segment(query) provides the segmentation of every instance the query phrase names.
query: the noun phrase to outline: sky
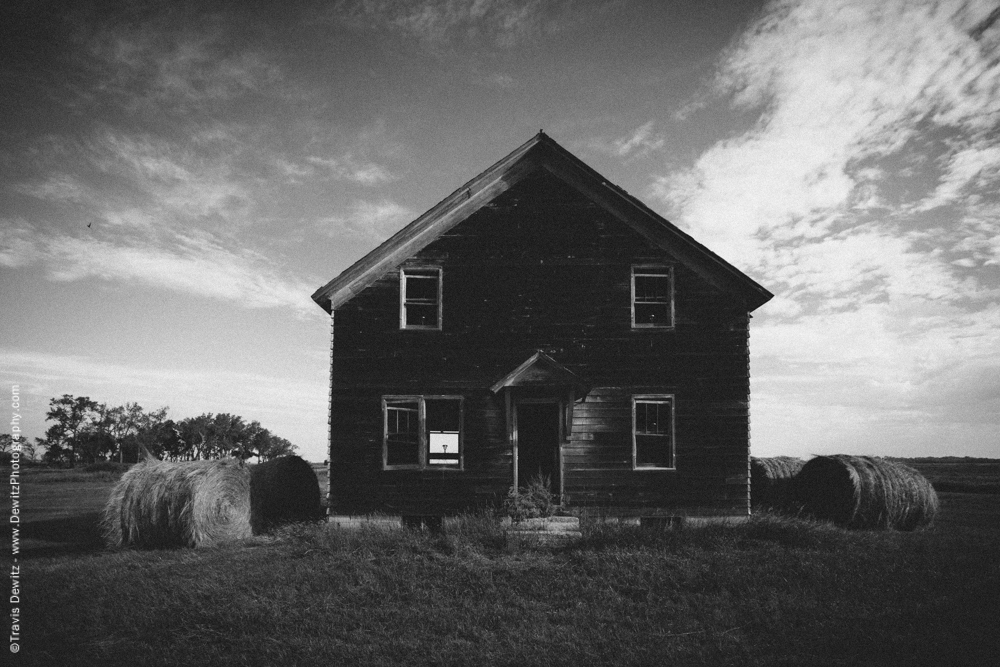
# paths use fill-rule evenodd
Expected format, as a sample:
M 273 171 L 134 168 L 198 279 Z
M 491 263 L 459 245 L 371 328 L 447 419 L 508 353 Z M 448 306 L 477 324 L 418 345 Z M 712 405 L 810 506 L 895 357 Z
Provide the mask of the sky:
M 115 405 L 135 400 L 148 410 L 168 405 L 173 420 L 209 412 L 239 414 L 292 441 L 308 460 L 326 459 L 329 321 L 309 295 L 399 229 L 540 130 L 772 291 L 776 298 L 755 312 L 751 327 L 752 451 L 756 456 L 850 453 L 892 456 L 1000 456 L 1000 0 L 934 2 L 849 0 L 724 1 L 348 0 L 337 2 L 55 2 L 7 0 L 0 13 L 0 376 L 5 394 L 18 385 L 23 434 L 43 436 L 48 399 L 68 393 Z

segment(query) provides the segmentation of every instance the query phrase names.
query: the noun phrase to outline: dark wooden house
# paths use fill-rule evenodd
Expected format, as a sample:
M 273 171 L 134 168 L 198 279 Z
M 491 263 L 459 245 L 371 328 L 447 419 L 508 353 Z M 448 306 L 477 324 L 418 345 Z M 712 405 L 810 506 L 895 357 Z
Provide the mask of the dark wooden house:
M 510 487 L 541 473 L 567 508 L 602 508 L 601 512 L 631 514 L 739 515 L 748 513 L 749 411 L 748 337 L 750 313 L 773 297 L 767 290 L 579 160 L 541 132 L 415 220 L 312 295 L 332 317 L 330 408 L 330 500 L 332 513 L 448 514 L 501 500 Z

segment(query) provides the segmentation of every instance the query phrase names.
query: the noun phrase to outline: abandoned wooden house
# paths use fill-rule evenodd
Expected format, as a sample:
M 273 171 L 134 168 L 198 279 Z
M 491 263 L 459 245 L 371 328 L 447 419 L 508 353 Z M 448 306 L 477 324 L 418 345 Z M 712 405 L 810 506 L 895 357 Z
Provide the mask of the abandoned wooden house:
M 383 243 L 312 295 L 332 318 L 330 405 L 330 507 L 333 514 L 445 515 L 500 501 L 510 489 L 541 473 L 567 509 L 634 515 L 732 516 L 749 512 L 749 322 L 751 312 L 769 300 L 772 294 L 540 132 Z

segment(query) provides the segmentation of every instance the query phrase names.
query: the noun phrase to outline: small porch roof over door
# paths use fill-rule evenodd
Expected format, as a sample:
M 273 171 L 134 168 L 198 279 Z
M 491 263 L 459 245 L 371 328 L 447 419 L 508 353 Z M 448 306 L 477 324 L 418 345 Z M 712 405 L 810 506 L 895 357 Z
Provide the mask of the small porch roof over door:
M 532 388 L 557 387 L 569 390 L 577 396 L 583 396 L 590 390 L 589 386 L 577 375 L 541 351 L 537 351 L 522 363 L 490 387 L 493 393 L 498 393 L 501 389 L 517 387 Z

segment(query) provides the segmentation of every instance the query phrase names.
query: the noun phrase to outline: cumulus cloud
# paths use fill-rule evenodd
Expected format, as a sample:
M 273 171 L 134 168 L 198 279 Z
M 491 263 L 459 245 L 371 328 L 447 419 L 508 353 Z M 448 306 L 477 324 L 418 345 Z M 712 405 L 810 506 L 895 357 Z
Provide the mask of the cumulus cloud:
M 781 440 L 811 430 L 803 423 L 826 425 L 830 434 L 808 433 L 830 451 L 847 432 L 877 447 L 879 437 L 928 443 L 942 431 L 929 425 L 969 417 L 960 399 L 933 394 L 942 381 L 990 396 L 976 414 L 997 402 L 996 389 L 978 369 L 1000 369 L 1000 312 L 996 307 L 1000 275 L 996 270 L 1000 212 L 1000 80 L 998 27 L 987 21 L 996 3 L 835 0 L 783 0 L 772 3 L 724 54 L 709 94 L 727 101 L 739 112 L 759 114 L 752 129 L 708 148 L 691 167 L 658 176 L 651 192 L 671 208 L 671 219 L 770 287 L 780 298 L 762 309 L 754 331 L 755 406 L 771 416 L 797 414 L 801 422 L 763 431 Z M 994 415 L 986 420 L 998 434 L 1000 427 Z M 904 423 L 915 429 L 910 435 L 896 428 Z
M 654 193 L 673 206 L 685 224 L 725 245 L 730 253 L 751 263 L 759 246 L 740 249 L 757 234 L 804 221 L 800 235 L 827 230 L 834 219 L 829 214 L 849 209 L 868 162 L 898 154 L 914 136 L 945 125 L 958 135 L 944 177 L 945 185 L 933 203 L 952 203 L 973 175 L 982 174 L 979 185 L 989 185 L 996 162 L 995 103 L 1000 97 L 1000 72 L 985 47 L 968 36 L 968 26 L 991 8 L 980 2 L 980 11 L 964 10 L 958 3 L 842 2 L 782 2 L 769 5 L 769 11 L 728 51 L 713 86 L 740 108 L 762 110 L 759 122 L 751 132 L 717 144 L 701 156 L 693 168 L 663 176 L 655 182 Z M 965 160 L 954 158 L 963 151 L 970 154 Z

